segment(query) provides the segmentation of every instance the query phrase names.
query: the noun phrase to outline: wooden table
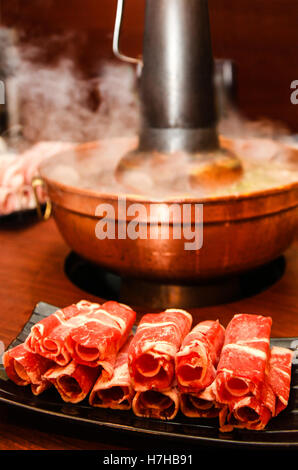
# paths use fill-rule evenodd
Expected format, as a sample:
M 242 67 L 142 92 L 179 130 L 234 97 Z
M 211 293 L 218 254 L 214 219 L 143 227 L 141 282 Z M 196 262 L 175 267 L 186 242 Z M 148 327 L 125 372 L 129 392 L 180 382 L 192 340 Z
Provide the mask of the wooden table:
M 7 347 L 28 320 L 36 303 L 43 301 L 59 306 L 64 306 L 81 299 L 98 300 L 73 285 L 64 273 L 64 262 L 69 250 L 58 232 L 53 220 L 46 222 L 37 222 L 33 216 L 20 221 L 3 219 L 0 223 L 0 241 L 1 251 L 0 274 L 0 339 Z M 70 424 L 64 421 L 31 413 L 11 406 L 0 404 L 0 449 L 66 449 L 108 450 L 117 449 L 148 449 L 148 437 L 138 437 L 124 434 L 118 431 L 111 431 Z M 298 241 L 285 253 L 286 261 L 286 271 L 283 277 L 266 291 L 252 297 L 229 304 L 191 311 L 198 319 L 220 319 L 225 326 L 234 313 L 241 312 L 269 315 L 273 318 L 272 336 L 279 337 L 298 336 L 298 291 L 297 287 L 298 265 Z M 171 444 L 161 439 L 150 439 L 150 448 L 161 449 L 170 448 Z M 176 442 L 175 449 L 180 449 Z

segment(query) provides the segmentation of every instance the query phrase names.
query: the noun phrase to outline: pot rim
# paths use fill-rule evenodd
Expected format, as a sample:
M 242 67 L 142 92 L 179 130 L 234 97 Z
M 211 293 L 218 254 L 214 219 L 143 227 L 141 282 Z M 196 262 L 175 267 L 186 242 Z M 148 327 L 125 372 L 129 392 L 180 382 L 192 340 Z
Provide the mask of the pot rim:
M 52 179 L 45 174 L 44 170 L 48 162 L 66 153 L 66 150 L 58 153 L 50 159 L 46 159 L 39 167 L 39 172 L 46 185 L 50 186 L 66 194 L 84 197 L 96 200 L 115 202 L 122 198 L 126 200 L 128 204 L 138 203 L 142 203 L 146 205 L 177 204 L 202 204 L 210 206 L 218 206 L 241 203 L 247 201 L 252 203 L 259 199 L 264 199 L 281 195 L 293 192 L 297 189 L 297 196 L 294 203 L 292 199 L 282 207 L 286 209 L 298 206 L 298 181 L 275 187 L 246 193 L 198 198 L 191 196 L 179 197 L 175 196 L 162 198 L 149 198 L 148 196 L 136 194 L 129 192 L 125 194 L 100 192 L 90 189 L 77 187 Z M 79 144 L 75 146 L 75 151 L 82 151 L 94 148 L 100 145 L 100 143 L 106 139 Z M 290 144 L 282 144 L 287 148 L 291 148 Z M 291 149 L 297 151 L 298 156 L 298 150 L 294 147 Z M 274 210 L 271 212 L 279 212 Z M 119 138 L 114 139 L 119 141 Z

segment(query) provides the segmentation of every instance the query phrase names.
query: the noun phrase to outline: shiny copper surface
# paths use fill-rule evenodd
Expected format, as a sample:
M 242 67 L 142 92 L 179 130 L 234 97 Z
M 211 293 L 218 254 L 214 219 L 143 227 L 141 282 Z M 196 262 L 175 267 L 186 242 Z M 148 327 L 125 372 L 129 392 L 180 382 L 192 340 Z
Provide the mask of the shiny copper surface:
M 101 219 L 95 215 L 97 205 L 104 203 L 111 204 L 115 210 L 117 225 L 121 222 L 128 225 L 130 217 L 120 221 L 118 217 L 118 195 L 102 193 L 60 183 L 47 177 L 47 162 L 40 167 L 40 173 L 46 185 L 53 208 L 53 216 L 63 237 L 70 248 L 85 258 L 121 276 L 173 283 L 182 283 L 210 279 L 242 272 L 261 265 L 279 256 L 292 242 L 297 232 L 298 183 L 293 183 L 264 191 L 216 198 L 204 199 L 203 247 L 196 251 L 186 251 L 184 246 L 186 239 L 173 239 L 173 218 L 170 222 L 169 239 L 109 239 L 99 240 L 95 235 L 96 224 Z M 160 205 L 176 203 L 180 204 L 189 203 L 194 214 L 195 204 L 202 202 L 198 199 L 181 198 L 157 201 L 141 196 L 127 195 L 127 206 L 140 201 L 147 209 L 150 204 Z M 78 146 L 82 160 L 86 151 L 99 144 L 94 143 Z M 233 147 L 233 142 L 227 139 L 226 146 Z M 294 150 L 292 158 L 297 158 Z

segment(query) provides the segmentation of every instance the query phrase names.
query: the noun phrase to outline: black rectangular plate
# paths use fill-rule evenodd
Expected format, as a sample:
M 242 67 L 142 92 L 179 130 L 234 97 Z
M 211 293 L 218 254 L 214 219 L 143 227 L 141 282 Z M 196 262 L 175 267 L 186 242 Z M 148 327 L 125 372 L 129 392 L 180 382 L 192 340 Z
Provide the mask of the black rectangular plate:
M 190 419 L 183 416 L 180 412 L 174 420 L 166 422 L 154 419 L 144 419 L 136 417 L 131 411 L 120 411 L 100 409 L 89 406 L 87 399 L 78 404 L 71 404 L 63 402 L 55 388 L 51 388 L 38 397 L 32 395 L 30 387 L 19 387 L 7 378 L 3 365 L 0 363 L 0 401 L 41 413 L 54 416 L 72 421 L 77 421 L 94 426 L 100 426 L 112 429 L 163 437 L 182 442 L 193 442 L 210 445 L 261 447 L 298 447 L 298 371 L 296 356 L 293 362 L 291 392 L 288 407 L 277 417 L 271 420 L 266 429 L 262 431 L 234 430 L 230 433 L 220 433 L 218 429 L 218 420 L 196 419 Z M 40 301 L 36 306 L 30 319 L 22 331 L 8 348 L 13 347 L 23 342 L 28 335 L 33 324 L 54 312 L 58 308 Z M 275 338 L 271 340 L 271 344 L 286 347 L 297 350 L 298 344 L 298 338 Z

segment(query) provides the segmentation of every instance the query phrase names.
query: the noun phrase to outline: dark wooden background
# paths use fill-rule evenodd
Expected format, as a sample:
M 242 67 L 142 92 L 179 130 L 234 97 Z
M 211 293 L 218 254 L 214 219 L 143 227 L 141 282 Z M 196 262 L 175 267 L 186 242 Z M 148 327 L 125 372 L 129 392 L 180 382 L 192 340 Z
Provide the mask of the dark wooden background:
M 238 97 L 240 110 L 249 118 L 257 119 L 266 117 L 283 122 L 293 131 L 298 132 L 298 106 L 291 105 L 290 96 L 291 92 L 290 87 L 291 82 L 298 79 L 298 0 L 209 0 L 213 45 L 215 57 L 234 59 L 238 70 Z M 97 73 L 99 61 L 105 58 L 112 58 L 111 47 L 113 25 L 116 8 L 116 0 L 9 0 L 1 0 L 1 23 L 18 28 L 22 42 L 29 41 L 41 44 L 43 59 L 48 61 L 55 60 L 61 54 L 71 54 L 86 73 L 93 75 Z M 123 48 L 127 54 L 140 54 L 142 50 L 143 21 L 145 0 L 126 0 L 127 4 L 123 37 Z M 69 32 L 68 40 L 61 39 L 61 34 Z

